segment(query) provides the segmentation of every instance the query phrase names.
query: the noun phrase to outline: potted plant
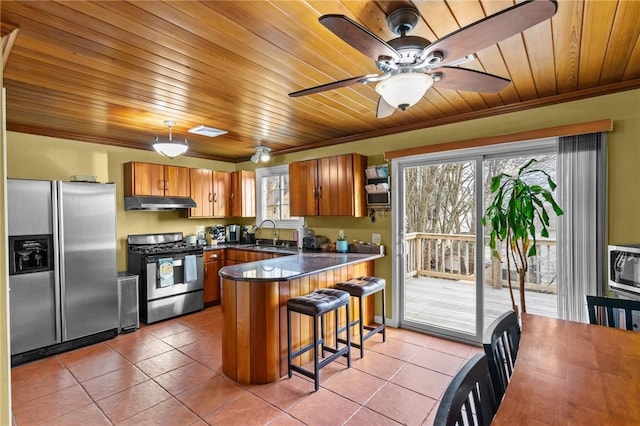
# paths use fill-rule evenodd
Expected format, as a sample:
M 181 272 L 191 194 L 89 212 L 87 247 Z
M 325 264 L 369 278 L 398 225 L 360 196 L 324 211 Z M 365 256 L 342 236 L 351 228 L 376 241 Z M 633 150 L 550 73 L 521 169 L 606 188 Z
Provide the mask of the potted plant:
M 511 279 L 511 261 L 518 273 L 521 311 L 526 313 L 525 293 L 525 277 L 528 270 L 528 257 L 536 256 L 536 243 L 537 225 L 541 226 L 540 237 L 548 237 L 549 215 L 545 205 L 550 205 L 557 216 L 563 215 L 563 211 L 553 198 L 552 193 L 556 187 L 555 183 L 546 171 L 532 167 L 537 161 L 532 159 L 519 169 L 515 175 L 501 173 L 491 178 L 491 192 L 494 196 L 481 221 L 484 226 L 490 224 L 491 230 L 489 243 L 493 256 L 502 262 L 499 250 L 500 244 L 496 242 L 506 242 L 506 254 L 508 285 L 514 311 L 520 313 L 513 294 Z M 540 177 L 546 178 L 549 190 L 534 181 L 540 182 Z

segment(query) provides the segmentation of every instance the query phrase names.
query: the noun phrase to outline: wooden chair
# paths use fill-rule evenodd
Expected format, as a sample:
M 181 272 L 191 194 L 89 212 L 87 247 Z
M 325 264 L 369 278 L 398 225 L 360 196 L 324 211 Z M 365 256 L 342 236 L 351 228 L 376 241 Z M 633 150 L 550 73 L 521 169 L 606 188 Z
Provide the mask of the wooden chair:
M 512 309 L 501 315 L 491 323 L 485 332 L 483 340 L 483 345 L 485 353 L 487 357 L 489 371 L 492 382 L 497 405 L 499 406 L 507 387 L 514 369 L 520 342 L 521 331 L 516 313 Z
M 633 331 L 634 329 L 638 330 L 638 324 L 633 324 L 633 311 L 640 312 L 640 301 L 587 295 L 586 297 L 588 309 L 589 321 L 591 324 L 604 325 L 615 328 L 623 328 Z M 621 314 L 624 310 L 624 327 L 621 322 Z
M 476 354 L 456 374 L 446 390 L 440 403 L 434 422 L 434 426 L 472 425 L 487 426 L 491 423 L 497 409 L 493 393 L 493 389 L 488 370 L 487 358 L 485 354 Z

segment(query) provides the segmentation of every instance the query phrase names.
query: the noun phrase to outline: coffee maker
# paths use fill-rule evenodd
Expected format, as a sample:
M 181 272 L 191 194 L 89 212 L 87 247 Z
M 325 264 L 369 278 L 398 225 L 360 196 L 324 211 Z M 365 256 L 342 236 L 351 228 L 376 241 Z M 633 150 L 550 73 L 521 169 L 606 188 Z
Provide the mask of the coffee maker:
M 241 226 L 237 224 L 231 224 L 226 226 L 226 242 L 229 243 L 240 243 L 241 241 Z

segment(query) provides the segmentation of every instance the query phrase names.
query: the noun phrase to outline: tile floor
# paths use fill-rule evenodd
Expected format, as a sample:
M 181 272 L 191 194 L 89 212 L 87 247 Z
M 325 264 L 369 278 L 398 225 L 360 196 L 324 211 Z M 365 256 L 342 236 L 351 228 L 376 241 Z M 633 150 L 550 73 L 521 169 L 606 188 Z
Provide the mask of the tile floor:
M 342 360 L 330 364 L 321 370 L 321 389 L 314 393 L 312 380 L 295 374 L 292 379 L 284 378 L 272 384 L 242 386 L 226 378 L 221 371 L 221 311 L 219 306 L 190 315 L 143 327 L 135 332 L 118 336 L 111 340 L 20 366 L 12 369 L 12 403 L 15 425 L 152 425 L 345 425 L 431 425 L 439 399 L 452 377 L 464 361 L 483 349 L 399 329 L 388 328 L 386 343 L 381 343 L 381 335 L 368 340 L 364 358 L 359 359 L 359 351 L 353 351 L 352 368 L 348 369 Z

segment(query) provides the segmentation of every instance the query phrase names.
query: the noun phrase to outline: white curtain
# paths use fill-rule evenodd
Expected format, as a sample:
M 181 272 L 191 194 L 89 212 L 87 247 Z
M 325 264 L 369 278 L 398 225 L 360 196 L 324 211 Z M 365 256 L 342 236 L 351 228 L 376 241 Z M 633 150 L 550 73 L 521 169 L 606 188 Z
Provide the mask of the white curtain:
M 606 247 L 606 141 L 604 133 L 587 134 L 560 138 L 558 144 L 557 202 L 565 212 L 558 220 L 557 256 L 558 270 L 558 310 L 560 318 L 582 322 L 588 322 L 585 295 L 602 295 L 605 289 Z

